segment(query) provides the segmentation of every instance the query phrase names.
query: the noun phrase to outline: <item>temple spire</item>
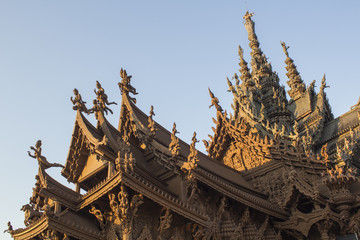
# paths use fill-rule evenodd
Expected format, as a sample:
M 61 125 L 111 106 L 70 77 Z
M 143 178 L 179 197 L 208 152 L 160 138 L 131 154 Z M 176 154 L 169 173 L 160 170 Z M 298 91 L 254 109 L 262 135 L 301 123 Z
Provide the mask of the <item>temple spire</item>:
M 240 62 L 239 64 L 240 68 L 239 71 L 241 74 L 240 79 L 244 82 L 251 78 L 250 70 L 249 70 L 247 62 L 244 60 L 243 51 L 243 50 L 239 44 L 239 46 L 238 53 L 240 58 Z
M 290 79 L 286 82 L 290 88 L 288 92 L 289 96 L 294 100 L 298 99 L 305 91 L 306 89 L 305 85 L 292 59 L 289 57 L 288 50 L 289 47 L 283 42 L 281 42 L 282 47 L 284 52 L 286 56 L 286 61 L 285 59 L 287 74 L 286 72 L 286 76 Z
M 269 76 L 272 72 L 271 65 L 268 63 L 266 58 L 260 48 L 260 44 L 257 38 L 255 31 L 255 25 L 254 21 L 252 21 L 251 17 L 255 14 L 253 13 L 249 13 L 248 10 L 243 18 L 245 21 L 245 27 L 248 33 L 248 38 L 250 42 L 249 45 L 252 50 L 250 54 L 252 58 L 251 63 L 252 72 L 259 76 Z

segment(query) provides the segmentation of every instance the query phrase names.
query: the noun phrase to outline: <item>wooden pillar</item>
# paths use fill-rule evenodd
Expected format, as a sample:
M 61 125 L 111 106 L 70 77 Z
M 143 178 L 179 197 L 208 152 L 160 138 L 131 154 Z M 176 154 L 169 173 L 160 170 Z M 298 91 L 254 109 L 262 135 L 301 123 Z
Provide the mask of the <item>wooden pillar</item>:
M 108 179 L 113 175 L 114 169 L 114 163 L 109 161 L 108 164 Z
M 80 193 L 80 185 L 81 184 L 77 183 L 75 185 L 75 191 L 78 193 Z
M 54 201 L 54 214 L 59 214 L 61 211 L 61 205 L 58 201 Z

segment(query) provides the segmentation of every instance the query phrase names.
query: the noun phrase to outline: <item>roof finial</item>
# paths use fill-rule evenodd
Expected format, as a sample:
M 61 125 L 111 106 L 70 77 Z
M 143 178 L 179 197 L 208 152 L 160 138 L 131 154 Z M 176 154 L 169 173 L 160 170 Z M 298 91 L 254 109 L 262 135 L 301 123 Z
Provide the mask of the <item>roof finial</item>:
M 324 73 L 321 83 L 320 89 L 320 93 L 324 92 L 325 87 L 326 88 L 328 88 L 331 87 L 326 84 L 326 78 L 325 73 Z
M 214 107 L 218 110 L 216 111 L 222 112 L 223 110 L 219 104 L 219 101 L 214 95 L 210 89 L 211 88 L 208 88 L 210 96 L 212 100 L 211 101 L 211 106 L 210 104 L 209 108 L 213 106 L 216 106 Z
M 46 157 L 42 155 L 42 147 L 41 149 L 42 144 L 41 140 L 38 140 L 35 145 L 35 147 L 31 146 L 30 149 L 34 151 L 34 155 L 31 154 L 29 150 L 28 153 L 28 155 L 33 158 L 37 159 L 38 163 L 40 168 L 45 169 L 47 169 L 53 167 L 59 167 L 64 168 L 64 166 L 60 164 L 56 163 L 49 163 L 46 158 Z
M 245 27 L 248 33 L 248 38 L 250 42 L 249 45 L 252 50 L 251 55 L 252 56 L 251 65 L 253 73 L 262 76 L 271 74 L 272 71 L 271 66 L 267 61 L 267 60 L 265 56 L 261 50 L 259 46 L 260 45 L 255 32 L 255 25 L 254 20 L 253 22 L 251 18 L 254 14 L 255 13 L 250 13 L 247 11 L 244 17 L 243 17 L 245 21 Z
M 73 110 L 80 110 L 78 111 L 83 112 L 88 113 L 88 109 L 86 107 L 86 102 L 82 100 L 82 98 L 79 92 L 75 87 L 73 91 L 73 92 L 75 96 L 74 100 L 72 97 L 70 99 L 74 106 L 73 105 Z
M 132 76 L 131 75 L 127 75 L 127 73 L 125 69 L 121 68 L 120 73 L 120 75 L 122 79 L 122 81 L 118 83 L 119 87 L 121 91 L 121 94 L 125 93 L 128 96 L 129 93 L 131 93 L 135 95 L 137 95 L 136 89 L 130 84 Z M 131 101 L 133 101 L 136 105 L 136 99 L 131 97 L 129 97 Z
M 93 108 L 89 109 L 88 112 L 89 113 L 96 113 L 95 116 L 97 120 L 98 118 L 98 112 L 104 112 L 107 114 L 108 114 L 108 110 L 111 114 L 113 114 L 112 110 L 107 106 L 113 104 L 117 105 L 118 104 L 114 102 L 110 102 L 109 103 L 107 94 L 105 94 L 105 90 L 102 87 L 99 81 L 96 81 L 96 85 L 97 91 L 95 88 L 94 91 L 97 96 L 97 98 L 93 100 L 93 104 L 94 104 Z
M 286 82 L 290 88 L 288 92 L 289 96 L 294 100 L 298 99 L 305 91 L 306 89 L 304 82 L 303 82 L 299 73 L 297 70 L 295 65 L 293 61 L 289 56 L 288 52 L 289 46 L 285 46 L 287 45 L 285 43 L 281 41 L 281 44 L 283 48 L 283 50 L 287 58 L 286 58 L 285 62 L 287 66 L 286 67 L 287 72 L 286 74 L 289 79 L 290 80 Z
M 249 13 L 249 11 L 247 11 L 243 18 L 245 21 L 249 19 L 251 19 L 252 16 L 254 16 L 254 12 Z
M 157 128 L 156 130 L 154 119 L 153 121 L 153 116 L 155 116 L 155 114 L 153 110 L 154 109 L 152 104 L 151 106 L 148 119 L 148 128 L 151 134 L 154 135 L 155 135 Z
M 179 154 L 180 147 L 179 143 L 179 139 L 176 136 L 177 133 L 179 133 L 176 129 L 176 124 L 174 121 L 171 137 L 171 141 L 169 145 L 169 150 L 171 153 L 173 157 L 178 156 Z

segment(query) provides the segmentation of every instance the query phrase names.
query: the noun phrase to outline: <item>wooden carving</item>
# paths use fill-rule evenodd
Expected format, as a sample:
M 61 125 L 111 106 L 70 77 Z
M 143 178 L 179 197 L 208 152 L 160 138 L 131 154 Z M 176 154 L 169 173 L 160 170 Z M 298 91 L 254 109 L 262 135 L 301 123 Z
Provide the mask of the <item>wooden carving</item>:
M 169 150 L 171 153 L 173 157 L 178 156 L 179 154 L 180 147 L 179 143 L 179 139 L 176 136 L 177 133 L 179 133 L 176 129 L 176 125 L 174 121 L 171 137 L 171 141 L 169 145 Z
M 75 96 L 74 100 L 72 97 L 70 99 L 74 106 L 73 107 L 74 110 L 80 110 L 78 111 L 83 112 L 88 113 L 88 109 L 87 109 L 85 104 L 87 103 L 83 101 L 81 96 L 77 89 L 75 88 L 73 91 L 73 92 Z
M 171 222 L 172 224 L 173 217 L 171 213 L 170 209 L 166 208 L 163 208 L 161 212 L 162 212 L 162 216 L 161 214 L 159 221 L 158 234 L 158 240 L 161 240 L 161 236 L 165 230 L 169 229 L 171 226 Z
M 13 227 L 10 221 L 8 221 L 7 226 L 9 227 L 5 230 L 4 231 L 5 234 L 6 232 L 12 234 L 13 230 Z
M 27 204 L 22 206 L 21 211 L 24 211 L 25 215 L 24 225 L 28 226 L 33 222 L 37 220 L 38 218 L 42 216 L 42 213 L 38 211 L 35 210 L 31 205 Z
M 199 160 L 197 156 L 197 151 L 195 147 L 195 145 L 198 141 L 199 142 L 196 138 L 196 133 L 195 131 L 192 138 L 192 142 L 190 145 L 190 153 L 187 159 L 187 161 L 186 163 L 185 161 L 181 167 L 181 171 L 182 170 L 189 173 L 198 166 L 197 165 L 197 164 Z
M 33 158 L 37 159 L 40 168 L 41 167 L 43 169 L 47 169 L 51 167 L 59 167 L 64 168 L 64 166 L 60 164 L 56 163 L 49 163 L 46 158 L 41 153 L 42 149 L 41 147 L 42 143 L 41 140 L 38 140 L 35 145 L 35 148 L 31 146 L 30 149 L 32 149 L 34 151 L 34 155 L 31 154 L 29 150 L 28 153 L 28 155 Z
M 107 94 L 105 94 L 105 90 L 102 87 L 99 81 L 96 81 L 96 85 L 97 91 L 95 88 L 94 91 L 97 96 L 98 103 L 101 109 L 103 110 L 107 109 L 108 110 L 112 113 L 113 113 L 107 106 L 107 105 L 111 105 L 113 104 L 117 105 L 118 104 L 114 102 L 110 102 L 109 103 Z
M 208 88 L 211 99 L 211 105 L 208 107 L 211 108 L 213 106 L 215 106 L 216 110 L 220 112 L 224 111 L 223 110 L 219 104 L 219 101 L 214 95 L 210 89 L 211 88 Z
M 99 223 L 100 223 L 100 226 L 103 230 L 105 226 L 104 221 L 105 220 L 103 215 L 100 210 L 96 209 L 97 208 L 93 205 L 91 205 L 91 209 L 89 210 L 89 214 L 90 213 L 95 216 Z
M 136 89 L 130 84 L 132 76 L 127 74 L 126 70 L 121 68 L 120 72 L 120 76 L 122 79 L 122 81 L 118 83 L 120 90 L 122 94 L 126 94 L 128 96 L 129 93 L 131 93 L 135 95 L 137 95 Z M 136 100 L 135 98 L 129 97 L 131 101 L 133 101 L 136 105 Z
M 148 119 L 148 128 L 152 136 L 154 136 L 156 132 L 157 129 L 155 127 L 155 123 L 153 119 L 153 116 L 155 116 L 155 114 L 153 110 L 153 106 L 151 104 L 151 107 Z

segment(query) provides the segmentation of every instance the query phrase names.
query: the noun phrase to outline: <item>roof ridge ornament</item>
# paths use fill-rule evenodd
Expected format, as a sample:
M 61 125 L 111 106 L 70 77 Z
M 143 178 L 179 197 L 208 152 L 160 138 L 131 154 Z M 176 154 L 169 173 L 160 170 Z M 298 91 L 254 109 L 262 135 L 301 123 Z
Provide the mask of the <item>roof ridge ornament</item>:
M 154 108 L 152 104 L 151 106 L 148 119 L 148 128 L 152 136 L 154 136 L 156 132 L 157 128 L 156 130 L 154 119 L 153 121 L 153 116 L 155 116 L 155 114 L 153 110 Z
M 326 77 L 325 73 L 324 73 L 321 83 L 320 89 L 320 93 L 324 93 L 325 88 L 330 88 L 330 86 L 326 84 Z
M 169 145 L 169 150 L 171 153 L 173 157 L 177 156 L 179 155 L 179 151 L 180 147 L 179 144 L 179 140 L 176 136 L 177 133 L 181 133 L 176 130 L 176 124 L 174 121 L 171 137 L 171 141 Z
M 137 95 L 136 89 L 130 84 L 132 76 L 131 75 L 127 75 L 127 73 L 125 69 L 121 68 L 120 72 L 120 76 L 122 79 L 122 81 L 118 83 L 121 93 L 122 94 L 126 94 L 130 99 L 132 101 L 136 104 L 136 99 L 129 96 L 129 93 L 132 93 L 133 95 Z
M 187 161 L 182 164 L 181 169 L 182 170 L 189 173 L 188 177 L 187 175 L 188 180 L 194 176 L 191 175 L 191 171 L 195 169 L 197 167 L 198 163 L 199 160 L 197 155 L 198 153 L 198 152 L 195 147 L 196 143 L 198 143 L 199 142 L 196 137 L 196 132 L 194 131 L 192 139 L 192 143 L 190 145 L 190 152 L 188 156 Z
M 249 13 L 249 11 L 247 11 L 244 16 L 243 18 L 246 22 L 247 19 L 251 19 L 251 17 L 255 15 L 254 12 Z
M 223 112 L 223 110 L 221 106 L 220 107 L 218 98 L 216 98 L 210 89 L 211 88 L 208 88 L 211 99 L 211 105 L 208 107 L 211 108 L 212 106 L 216 106 L 215 107 L 218 112 Z
M 82 100 L 82 98 L 79 92 L 75 87 L 73 91 L 75 98 L 70 97 L 70 99 L 74 106 L 73 105 L 73 110 L 79 110 L 80 112 L 84 112 L 88 114 L 88 110 L 85 104 L 86 104 L 86 102 Z
M 107 116 L 108 112 L 108 111 L 112 114 L 113 114 L 112 110 L 107 106 L 113 104 L 117 105 L 117 103 L 115 102 L 110 102 L 109 103 L 107 94 L 105 94 L 105 90 L 102 87 L 99 81 L 96 81 L 96 83 L 97 91 L 95 88 L 94 91 L 97 96 L 97 98 L 93 100 L 93 106 L 92 108 L 88 110 L 88 114 L 95 113 L 95 117 L 98 121 L 98 113 L 101 112 L 105 112 Z
M 30 145 L 30 149 L 34 151 L 34 155 L 31 154 L 29 150 L 28 153 L 29 156 L 38 160 L 39 167 L 42 169 L 47 169 L 53 167 L 59 167 L 64 168 L 64 166 L 60 164 L 56 163 L 49 163 L 46 158 L 46 157 L 41 154 L 42 149 L 41 147 L 42 143 L 41 140 L 38 140 L 35 145 L 35 147 L 31 146 Z

